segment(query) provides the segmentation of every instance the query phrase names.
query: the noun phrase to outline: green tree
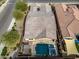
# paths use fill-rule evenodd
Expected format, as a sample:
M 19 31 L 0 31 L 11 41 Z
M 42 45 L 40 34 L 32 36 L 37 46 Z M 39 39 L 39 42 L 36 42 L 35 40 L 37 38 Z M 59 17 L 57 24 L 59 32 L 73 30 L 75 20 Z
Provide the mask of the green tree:
M 7 52 L 7 47 L 4 47 L 2 51 L 1 56 L 5 56 Z
M 18 10 L 15 10 L 13 13 L 13 17 L 18 20 L 23 19 L 24 15 L 24 13 Z
M 23 1 L 18 1 L 16 4 L 15 8 L 16 10 L 25 11 L 27 10 L 27 4 Z
M 1 39 L 2 43 L 4 43 L 6 47 L 15 47 L 17 43 L 19 40 L 19 33 L 15 30 L 14 32 L 13 30 L 9 32 L 4 34 L 2 37 L 2 41 Z

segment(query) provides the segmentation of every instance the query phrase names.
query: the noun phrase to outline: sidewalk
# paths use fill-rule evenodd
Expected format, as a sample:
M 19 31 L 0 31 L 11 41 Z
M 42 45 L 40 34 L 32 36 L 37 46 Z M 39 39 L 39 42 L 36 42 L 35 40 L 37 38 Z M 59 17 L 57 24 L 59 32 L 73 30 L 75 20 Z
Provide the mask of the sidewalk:
M 0 8 L 0 14 L 2 11 L 6 6 L 9 0 L 5 0 L 7 1 L 3 4 L 2 5 Z

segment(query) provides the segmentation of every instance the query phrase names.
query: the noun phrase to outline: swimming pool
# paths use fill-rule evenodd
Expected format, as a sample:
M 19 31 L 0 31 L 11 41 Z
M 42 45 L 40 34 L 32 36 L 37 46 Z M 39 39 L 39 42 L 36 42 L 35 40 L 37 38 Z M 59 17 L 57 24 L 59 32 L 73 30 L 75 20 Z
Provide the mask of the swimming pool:
M 37 44 L 35 48 L 36 52 L 36 55 L 39 56 L 55 56 L 56 55 L 56 51 L 54 45 L 50 44 Z

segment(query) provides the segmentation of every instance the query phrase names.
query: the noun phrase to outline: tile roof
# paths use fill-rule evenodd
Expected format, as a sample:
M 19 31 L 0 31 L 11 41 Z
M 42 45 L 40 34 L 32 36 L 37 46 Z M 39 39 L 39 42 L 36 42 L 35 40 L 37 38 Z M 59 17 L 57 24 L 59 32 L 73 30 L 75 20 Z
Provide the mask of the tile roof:
M 77 33 L 75 34 L 79 33 L 79 26 L 78 28 L 79 23 L 79 19 L 77 17 L 79 14 L 77 16 L 76 13 L 78 12 L 79 12 L 79 11 L 76 7 L 76 9 L 75 11 L 75 8 L 71 5 L 67 5 L 69 6 L 67 11 L 64 11 L 62 4 L 56 4 L 55 6 L 58 19 L 58 21 L 60 26 L 61 32 L 62 30 L 62 35 L 65 36 L 74 36 L 71 34 L 73 34 Z M 76 10 L 78 11 L 76 12 Z
M 65 26 L 67 22 L 66 21 L 66 20 L 63 8 L 62 8 L 61 4 L 56 4 L 55 6 L 56 12 L 58 19 L 58 23 L 59 21 L 60 28 L 62 32 L 62 35 L 65 36 L 69 36 L 68 30 L 67 30 L 66 26 Z

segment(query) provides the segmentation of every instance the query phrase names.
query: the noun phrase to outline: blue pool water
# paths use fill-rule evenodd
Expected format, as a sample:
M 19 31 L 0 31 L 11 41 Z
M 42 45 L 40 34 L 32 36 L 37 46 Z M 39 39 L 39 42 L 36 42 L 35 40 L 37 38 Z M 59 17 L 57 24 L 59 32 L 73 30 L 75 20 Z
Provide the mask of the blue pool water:
M 54 45 L 50 44 L 37 44 L 35 48 L 36 52 L 36 55 L 39 56 L 55 56 L 56 55 L 56 51 L 54 47 Z

